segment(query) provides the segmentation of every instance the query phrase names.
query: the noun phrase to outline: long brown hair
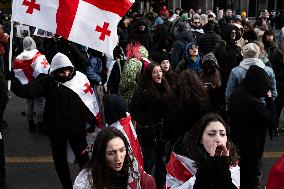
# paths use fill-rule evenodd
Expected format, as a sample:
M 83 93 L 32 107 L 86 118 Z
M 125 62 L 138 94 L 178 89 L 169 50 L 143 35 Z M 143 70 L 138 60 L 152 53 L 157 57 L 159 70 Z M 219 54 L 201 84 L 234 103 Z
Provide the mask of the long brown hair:
M 225 128 L 227 137 L 227 147 L 229 151 L 229 159 L 230 165 L 234 165 L 238 162 L 239 158 L 236 147 L 232 142 L 230 138 L 230 131 L 224 120 L 217 114 L 215 113 L 208 113 L 203 116 L 199 121 L 191 130 L 189 135 L 189 152 L 192 159 L 196 161 L 196 165 L 198 166 L 200 162 L 204 159 L 204 151 L 206 151 L 201 143 L 201 138 L 202 140 L 203 133 L 207 126 L 212 122 L 218 121 L 219 122 L 223 124 Z
M 187 101 L 194 97 L 196 99 L 202 104 L 200 105 L 207 106 L 208 104 L 207 105 L 209 98 L 205 88 L 197 75 L 193 70 L 189 69 L 182 71 L 178 80 L 178 84 L 179 92 L 178 90 L 180 100 L 182 105 L 185 101 Z
M 157 66 L 160 67 L 160 65 L 156 63 L 150 63 L 145 70 L 144 74 L 142 76 L 142 88 L 143 90 L 147 90 L 150 94 L 158 98 L 159 99 L 165 100 L 166 99 L 172 95 L 172 91 L 167 81 L 163 75 L 162 79 L 161 88 L 163 89 L 162 92 L 158 90 L 152 78 L 152 73 L 153 69 Z
M 106 177 L 110 175 L 105 175 L 105 170 L 107 170 L 108 169 L 106 161 L 106 157 L 105 155 L 108 142 L 112 139 L 118 137 L 122 139 L 126 148 L 126 154 L 123 167 L 121 171 L 119 171 L 125 175 L 125 185 L 121 188 L 127 188 L 129 174 L 138 174 L 134 171 L 133 167 L 133 163 L 131 158 L 129 154 L 130 154 L 130 149 L 129 144 L 126 138 L 121 131 L 113 127 L 106 127 L 99 132 L 96 138 L 93 148 L 92 156 L 89 162 L 87 163 L 86 168 L 92 172 L 92 174 L 93 188 L 97 188 L 100 189 L 105 188 L 110 180 L 106 180 Z

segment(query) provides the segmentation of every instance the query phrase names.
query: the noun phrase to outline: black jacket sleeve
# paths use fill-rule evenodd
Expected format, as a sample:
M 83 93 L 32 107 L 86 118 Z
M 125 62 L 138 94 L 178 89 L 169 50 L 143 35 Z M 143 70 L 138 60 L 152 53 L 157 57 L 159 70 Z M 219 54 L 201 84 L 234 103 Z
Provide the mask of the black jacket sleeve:
M 198 165 L 196 176 L 196 180 L 193 188 L 196 189 L 218 189 L 222 188 L 231 189 L 238 189 L 232 183 L 231 174 L 229 168 L 229 161 L 228 157 L 208 157 L 207 159 L 200 163 L 199 167 Z
M 23 85 L 20 81 L 16 78 L 11 81 L 11 91 L 17 96 L 23 98 L 33 99 L 34 98 L 43 97 L 46 95 L 46 91 L 48 91 L 47 86 L 48 86 L 47 83 L 52 79 L 48 77 L 50 76 L 45 76 L 32 81 L 28 84 Z

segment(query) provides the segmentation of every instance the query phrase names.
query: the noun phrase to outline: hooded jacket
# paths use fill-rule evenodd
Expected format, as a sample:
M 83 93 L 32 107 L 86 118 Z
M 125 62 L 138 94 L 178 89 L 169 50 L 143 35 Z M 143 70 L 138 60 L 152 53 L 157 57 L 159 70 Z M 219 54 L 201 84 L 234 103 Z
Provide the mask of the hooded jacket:
M 46 101 L 43 115 L 44 123 L 43 132 L 49 136 L 62 138 L 62 136 L 73 136 L 84 135 L 85 132 L 86 116 L 89 113 L 78 95 L 70 89 L 55 80 L 53 73 L 60 68 L 72 66 L 71 61 L 64 55 L 59 53 L 54 56 L 51 63 L 50 75 L 46 75 L 23 86 L 20 81 L 16 78 L 12 80 L 11 90 L 19 97 L 33 99 L 31 98 L 45 97 Z M 71 79 L 75 75 L 74 71 L 70 78 Z
M 174 70 L 176 66 L 180 60 L 182 60 L 185 51 L 184 51 L 188 43 L 194 41 L 193 37 L 191 32 L 186 29 L 185 29 L 175 34 L 175 39 L 176 39 L 172 45 L 171 54 L 171 61 L 172 67 Z
M 189 48 L 191 44 L 187 44 L 186 48 L 185 49 L 183 58 L 178 64 L 176 67 L 175 71 L 179 73 L 186 69 L 191 69 L 197 72 L 201 71 L 202 68 L 201 65 L 202 56 L 199 52 L 195 60 L 192 59 L 189 54 Z
M 225 86 L 227 82 L 229 77 L 230 72 L 234 67 L 238 66 L 242 59 L 241 53 L 241 49 L 237 46 L 235 42 L 238 38 L 236 37 L 235 41 L 232 41 L 230 37 L 232 30 L 236 27 L 232 25 L 228 25 L 224 28 L 223 32 L 223 36 L 222 37 L 223 41 L 218 44 L 215 49 L 214 53 L 220 67 L 220 72 L 222 76 L 222 82 Z
M 229 100 L 230 96 L 234 89 L 236 89 L 241 83 L 245 77 L 247 71 L 251 65 L 255 65 L 259 67 L 264 69 L 267 73 L 270 79 L 271 89 L 272 95 L 275 99 L 277 96 L 276 82 L 275 75 L 273 69 L 265 65 L 260 59 L 256 58 L 247 58 L 249 59 L 244 59 L 244 60 L 240 62 L 240 65 L 232 69 L 232 70 L 229 77 L 225 94 L 225 97 L 227 109 L 228 109 Z

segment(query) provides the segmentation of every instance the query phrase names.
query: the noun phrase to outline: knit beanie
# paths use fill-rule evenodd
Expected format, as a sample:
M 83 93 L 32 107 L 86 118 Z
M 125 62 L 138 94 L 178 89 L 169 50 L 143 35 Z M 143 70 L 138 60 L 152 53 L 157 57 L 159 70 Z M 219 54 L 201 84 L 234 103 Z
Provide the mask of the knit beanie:
M 112 124 L 116 122 L 122 118 L 126 117 L 126 113 L 128 108 L 127 104 L 123 97 L 120 96 L 115 94 L 110 94 L 112 95 L 106 95 L 103 97 L 104 111 L 106 122 L 108 124 Z
M 245 45 L 242 50 L 241 53 L 243 57 L 243 58 L 247 59 L 245 58 L 259 58 L 260 52 L 260 48 L 254 43 L 249 43 Z
M 183 13 L 180 18 L 181 21 L 188 21 L 188 14 L 187 13 Z

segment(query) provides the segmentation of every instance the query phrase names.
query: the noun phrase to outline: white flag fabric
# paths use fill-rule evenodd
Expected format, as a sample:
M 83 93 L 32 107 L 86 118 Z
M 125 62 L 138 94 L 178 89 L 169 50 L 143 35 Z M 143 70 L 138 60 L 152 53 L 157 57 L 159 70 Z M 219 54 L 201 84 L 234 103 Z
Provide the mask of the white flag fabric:
M 117 31 L 117 25 L 121 18 L 133 4 L 134 0 L 109 0 L 105 1 L 99 0 L 27 0 L 18 0 L 13 2 L 12 13 L 12 20 L 18 22 L 36 27 L 59 35 L 69 40 L 100 51 L 112 56 L 113 50 L 117 44 L 118 40 Z
M 69 88 L 77 94 L 81 99 L 84 103 L 85 105 L 95 117 L 97 121 L 98 127 L 98 128 L 102 128 L 102 122 L 101 115 L 100 115 L 98 103 L 96 99 L 95 94 L 91 85 L 89 81 L 86 76 L 82 73 L 78 71 L 76 71 L 76 75 L 69 81 L 63 83 L 61 84 Z
M 177 154 L 173 152 L 172 151 L 170 158 L 170 159 L 166 167 L 167 171 L 165 188 L 168 189 L 172 188 L 179 189 L 193 189 L 195 182 L 196 179 L 195 174 L 196 174 L 195 161 L 192 160 L 188 158 Z M 240 188 L 240 168 L 237 164 L 237 166 L 231 166 L 230 169 L 231 174 L 232 182 L 237 188 Z
M 42 54 L 36 49 L 34 49 L 30 51 L 24 51 L 19 55 L 16 58 L 13 65 L 13 71 L 15 72 L 15 76 L 20 80 L 22 84 L 26 84 L 33 80 L 35 78 L 40 74 L 43 73 L 43 74 L 47 74 L 50 67 L 49 63 L 47 62 L 46 57 Z

